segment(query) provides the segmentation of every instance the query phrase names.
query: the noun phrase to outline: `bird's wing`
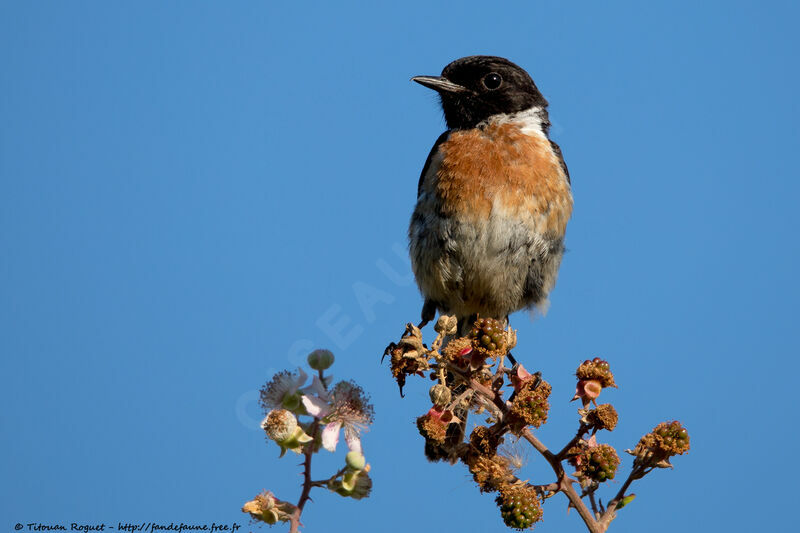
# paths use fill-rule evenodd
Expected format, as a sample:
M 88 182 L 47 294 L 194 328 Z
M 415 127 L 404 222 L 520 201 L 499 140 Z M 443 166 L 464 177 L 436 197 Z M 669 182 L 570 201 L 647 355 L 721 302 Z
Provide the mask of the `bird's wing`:
M 450 129 L 441 134 L 434 144 L 426 160 L 421 173 L 418 184 L 418 198 L 421 192 L 424 179 L 428 171 L 431 164 L 432 159 L 434 155 L 438 150 L 438 148 L 442 143 L 446 141 L 450 133 Z
M 567 166 L 563 157 L 562 152 L 560 146 L 556 143 L 554 141 L 550 140 L 551 147 L 553 151 L 558 158 L 561 166 L 566 176 L 568 183 L 572 184 L 571 183 L 569 172 Z

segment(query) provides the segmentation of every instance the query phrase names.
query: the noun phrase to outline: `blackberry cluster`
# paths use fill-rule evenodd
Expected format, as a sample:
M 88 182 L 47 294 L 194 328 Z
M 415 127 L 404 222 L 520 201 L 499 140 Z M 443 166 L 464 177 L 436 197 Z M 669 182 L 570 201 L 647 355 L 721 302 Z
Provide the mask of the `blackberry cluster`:
M 610 370 L 610 366 L 608 362 L 597 357 L 592 360 L 586 360 L 577 368 L 576 375 L 579 380 L 595 380 L 599 382 L 603 388 L 610 387 L 616 387 L 613 375 Z
M 685 453 L 690 448 L 688 431 L 677 421 L 673 421 L 669 423 L 665 422 L 658 425 L 653 431 L 659 438 L 661 446 L 665 451 L 669 451 L 672 455 Z
M 634 449 L 628 452 L 636 456 L 635 463 L 640 465 L 665 467 L 669 465 L 669 458 L 675 455 L 680 455 L 687 452 L 690 448 L 690 440 L 687 430 L 677 421 L 663 422 L 655 427 L 651 432 L 643 436 Z
M 505 351 L 507 346 L 506 337 L 504 329 L 504 325 L 502 321 L 490 318 L 477 319 L 468 335 L 473 341 L 473 345 L 477 348 L 493 353 Z
M 497 504 L 504 522 L 508 527 L 519 530 L 523 530 L 531 528 L 534 524 L 542 518 L 542 511 L 539 499 L 534 488 L 526 485 L 514 485 L 501 488 L 500 493 L 495 500 Z
M 539 427 L 547 421 L 549 406 L 548 399 L 552 389 L 550 385 L 545 381 L 537 382 L 532 380 L 525 383 L 518 393 L 515 396 L 509 408 L 509 420 L 512 430 L 516 432 L 528 426 Z
M 583 446 L 577 449 L 572 449 L 578 453 L 572 456 L 569 461 L 572 465 L 576 467 L 576 471 L 579 476 L 585 478 L 598 482 L 603 482 L 614 478 L 620 461 L 619 457 L 613 447 L 607 444 L 602 444 L 594 447 Z

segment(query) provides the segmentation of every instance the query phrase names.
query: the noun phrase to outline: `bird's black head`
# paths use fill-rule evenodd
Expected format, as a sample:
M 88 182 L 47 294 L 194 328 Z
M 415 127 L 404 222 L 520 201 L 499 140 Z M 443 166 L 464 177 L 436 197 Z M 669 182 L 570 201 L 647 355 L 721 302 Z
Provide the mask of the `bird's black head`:
M 536 106 L 546 108 L 547 102 L 525 70 L 508 60 L 500 57 L 490 56 L 469 56 L 454 61 L 445 67 L 441 76 L 415 76 L 412 80 L 439 93 L 448 129 L 464 129 L 472 127 L 494 115 L 517 113 Z

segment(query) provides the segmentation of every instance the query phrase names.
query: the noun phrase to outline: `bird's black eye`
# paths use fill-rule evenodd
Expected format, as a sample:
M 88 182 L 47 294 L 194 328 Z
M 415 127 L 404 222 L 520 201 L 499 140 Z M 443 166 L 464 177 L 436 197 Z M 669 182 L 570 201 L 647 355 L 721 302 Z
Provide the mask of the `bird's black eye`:
M 500 87 L 502 83 L 502 77 L 498 74 L 493 72 L 486 75 L 482 80 L 483 85 L 490 90 L 494 90 Z

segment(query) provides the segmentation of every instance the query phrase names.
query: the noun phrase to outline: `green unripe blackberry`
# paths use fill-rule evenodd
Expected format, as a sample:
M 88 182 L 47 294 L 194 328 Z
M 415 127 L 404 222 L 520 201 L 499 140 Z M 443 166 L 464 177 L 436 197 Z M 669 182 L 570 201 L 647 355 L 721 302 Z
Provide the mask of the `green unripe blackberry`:
M 588 460 L 584 467 L 583 472 L 584 476 L 599 482 L 603 482 L 610 479 L 613 479 L 620 461 L 613 447 L 607 444 L 603 444 L 591 449 L 586 459 Z
M 497 504 L 504 522 L 508 527 L 519 530 L 523 530 L 531 528 L 535 522 L 541 520 L 542 514 L 541 506 L 536 492 L 532 487 L 524 485 L 515 485 L 501 488 L 500 493 L 495 500 Z
M 653 432 L 658 438 L 658 445 L 663 451 L 669 455 L 682 454 L 689 450 L 690 445 L 688 432 L 677 420 L 670 422 L 665 422 L 660 424 L 654 428 Z

